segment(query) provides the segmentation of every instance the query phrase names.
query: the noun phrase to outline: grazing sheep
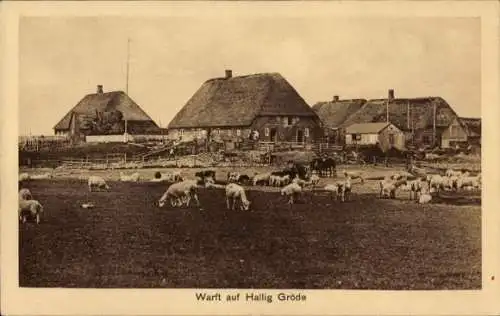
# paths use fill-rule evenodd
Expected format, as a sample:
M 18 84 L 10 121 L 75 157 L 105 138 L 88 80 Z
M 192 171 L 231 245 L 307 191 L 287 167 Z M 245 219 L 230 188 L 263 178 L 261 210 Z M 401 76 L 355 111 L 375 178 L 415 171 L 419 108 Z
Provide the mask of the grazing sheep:
M 297 200 L 298 196 L 302 194 L 302 187 L 296 183 L 291 183 L 282 188 L 281 190 L 281 194 L 282 196 L 286 196 L 289 198 L 288 203 L 289 204 L 293 204 Z
M 445 185 L 448 183 L 448 179 L 440 175 L 435 174 L 433 175 L 429 175 L 427 178 L 429 185 L 430 192 L 438 192 L 444 189 Z
M 189 207 L 191 199 L 194 199 L 198 207 L 200 207 L 200 203 L 197 194 L 198 186 L 196 181 L 192 180 L 187 180 L 175 183 L 169 186 L 165 193 L 162 196 L 158 202 L 159 207 L 163 207 L 168 199 L 170 199 L 171 204 L 174 208 L 185 195 L 186 199 L 186 206 Z
M 33 198 L 33 197 L 29 189 L 25 188 L 24 188 L 19 191 L 19 199 L 22 200 L 32 200 Z
M 380 193 L 379 197 L 382 198 L 386 198 L 395 199 L 396 197 L 396 193 L 397 189 L 403 185 L 407 185 L 407 181 L 405 179 L 401 180 L 390 180 L 388 181 L 384 180 L 380 181 Z
M 35 200 L 24 200 L 20 199 L 19 202 L 19 209 L 18 207 L 19 214 L 19 218 L 22 223 L 24 223 L 27 221 L 28 217 L 34 217 L 38 225 L 40 222 L 41 217 L 41 213 L 43 213 L 43 207 L 39 201 Z
M 338 196 L 339 189 L 339 185 L 335 183 L 336 184 L 329 184 L 324 187 L 324 190 L 327 191 L 331 193 L 331 198 L 333 199 L 337 194 Z
M 280 187 L 284 186 L 290 183 L 290 176 L 288 175 L 284 175 L 286 176 L 274 176 L 274 185 Z M 272 175 L 271 177 L 273 177 Z
M 247 198 L 245 193 L 244 188 L 239 185 L 234 183 L 231 183 L 226 186 L 225 190 L 226 194 L 226 201 L 227 209 L 231 209 L 234 210 L 235 208 L 236 201 L 239 200 L 240 202 L 240 210 L 245 211 L 249 210 L 250 205 L 251 203 Z M 232 207 L 230 207 L 230 200 L 232 200 Z
M 88 179 L 88 183 L 89 191 L 92 192 L 92 188 L 95 187 L 101 189 L 105 189 L 109 190 L 110 188 L 106 182 L 102 177 L 98 176 L 90 176 Z
M 359 179 L 362 185 L 363 183 L 364 185 L 364 176 L 359 172 L 348 172 L 344 170 L 343 173 L 346 178 L 348 178 L 348 176 L 351 180 L 355 179 Z
M 21 173 L 19 176 L 19 181 L 25 181 L 30 180 L 30 177 L 28 173 Z
M 472 177 L 473 176 L 463 176 L 458 178 L 457 183 L 457 188 L 460 189 L 465 188 L 463 187 L 469 186 L 477 189 L 481 187 L 480 176 L 480 175 Z
M 261 174 L 255 174 L 253 178 L 253 185 L 255 186 L 260 183 L 264 182 L 265 183 L 269 183 L 269 182 L 271 175 L 270 173 L 265 173 Z
M 452 169 L 447 169 L 445 173 L 445 176 L 450 177 L 454 176 L 459 177 L 463 174 L 462 173 L 461 171 L 456 171 Z

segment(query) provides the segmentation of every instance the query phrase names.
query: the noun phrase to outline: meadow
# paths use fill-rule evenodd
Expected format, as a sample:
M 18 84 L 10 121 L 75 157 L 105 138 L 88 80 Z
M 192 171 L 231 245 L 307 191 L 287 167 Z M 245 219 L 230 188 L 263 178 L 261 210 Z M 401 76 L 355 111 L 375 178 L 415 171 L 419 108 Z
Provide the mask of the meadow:
M 289 207 L 276 188 L 247 187 L 248 198 L 253 202 L 249 212 L 226 210 L 223 189 L 200 189 L 199 196 L 203 210 L 196 207 L 184 208 L 158 207 L 156 202 L 167 188 L 167 184 L 147 182 L 131 183 L 112 181 L 120 172 L 116 170 L 107 174 L 111 179 L 109 192 L 89 192 L 85 181 L 80 179 L 82 171 L 71 176 L 45 180 L 31 180 L 24 184 L 45 207 L 44 217 L 40 225 L 29 223 L 19 226 L 19 286 L 24 287 L 130 288 L 240 288 L 313 289 L 439 290 L 444 289 L 481 289 L 481 217 L 480 192 L 467 192 L 444 195 L 430 204 L 420 205 L 408 200 L 406 193 L 394 200 L 378 199 L 375 180 L 362 185 L 355 185 L 351 201 L 342 203 L 321 192 L 308 192 L 299 203 Z M 91 200 L 97 207 L 83 210 L 80 205 Z

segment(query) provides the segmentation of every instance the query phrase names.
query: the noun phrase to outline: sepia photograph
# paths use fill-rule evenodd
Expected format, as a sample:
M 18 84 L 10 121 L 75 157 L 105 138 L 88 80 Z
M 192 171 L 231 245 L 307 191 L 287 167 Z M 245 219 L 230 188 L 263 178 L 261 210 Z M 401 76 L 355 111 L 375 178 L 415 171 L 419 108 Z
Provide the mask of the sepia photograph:
M 404 291 L 483 290 L 485 279 L 493 283 L 495 276 L 484 270 L 485 197 L 483 120 L 485 116 L 485 82 L 481 16 L 422 15 L 270 14 L 263 5 L 229 13 L 186 14 L 188 5 L 175 7 L 166 15 L 136 14 L 112 15 L 20 14 L 17 29 L 17 132 L 18 208 L 16 228 L 17 268 L 17 287 L 24 289 L 192 289 L 191 303 L 237 300 L 249 304 L 292 301 L 305 304 L 313 298 L 307 290 L 339 290 Z M 241 290 L 231 298 L 215 290 Z

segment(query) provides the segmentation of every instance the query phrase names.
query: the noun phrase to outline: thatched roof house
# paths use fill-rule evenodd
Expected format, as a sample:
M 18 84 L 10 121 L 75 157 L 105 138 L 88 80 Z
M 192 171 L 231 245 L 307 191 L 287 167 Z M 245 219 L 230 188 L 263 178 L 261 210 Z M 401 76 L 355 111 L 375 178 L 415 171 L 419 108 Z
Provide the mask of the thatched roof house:
M 127 132 L 131 134 L 138 133 L 153 133 L 161 130 L 159 127 L 141 107 L 123 91 L 119 91 L 103 92 L 103 86 L 98 84 L 96 93 L 85 95 L 54 127 L 55 134 L 62 134 L 71 133 L 72 126 L 78 129 L 83 118 L 88 117 L 95 117 L 97 113 L 109 112 L 115 110 L 120 111 L 123 117 L 123 121 L 127 120 Z
M 317 115 L 284 77 L 278 73 L 264 73 L 232 77 L 232 70 L 226 70 L 226 76 L 205 81 L 172 120 L 168 126 L 170 136 L 176 137 L 176 130 L 181 136 L 186 137 L 186 132 L 204 129 L 208 130 L 227 131 L 227 136 L 233 138 L 238 134 L 244 139 L 250 131 L 257 131 L 260 136 L 259 140 L 274 141 L 306 141 L 318 134 L 318 130 L 321 123 Z
M 469 137 L 480 137 L 481 135 L 481 118 L 468 118 L 460 117 L 458 119 L 460 123 L 464 128 L 466 132 Z
M 317 117 L 311 108 L 289 83 L 278 73 L 265 73 L 234 77 L 228 73 L 226 77 L 210 79 L 205 82 L 171 121 L 168 128 L 228 127 L 237 126 L 249 126 L 257 116 L 278 115 L 302 116 Z
M 325 128 L 335 129 L 339 127 L 344 121 L 357 111 L 366 103 L 366 99 L 350 99 L 340 100 L 338 96 L 334 96 L 333 101 L 320 102 L 316 103 L 312 108 L 317 114 L 321 120 Z
M 481 146 L 481 118 L 455 118 L 451 123 L 443 132 L 441 138 L 441 143 L 443 148 L 457 147 L 466 147 L 471 145 L 476 146 Z

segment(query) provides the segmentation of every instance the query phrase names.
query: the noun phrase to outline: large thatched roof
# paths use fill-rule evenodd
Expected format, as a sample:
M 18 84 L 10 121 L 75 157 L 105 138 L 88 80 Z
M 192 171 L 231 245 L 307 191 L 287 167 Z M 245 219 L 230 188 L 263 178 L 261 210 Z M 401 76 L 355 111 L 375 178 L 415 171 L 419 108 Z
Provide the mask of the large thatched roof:
M 346 119 L 359 110 L 366 101 L 365 99 L 350 99 L 348 100 L 335 100 L 324 102 L 319 102 L 314 105 L 313 109 L 317 114 L 323 123 L 325 127 L 330 128 L 338 128 Z
M 235 126 L 249 126 L 257 116 L 272 115 L 317 116 L 312 109 L 295 90 L 286 79 L 278 73 L 264 73 L 244 76 L 220 78 L 211 79 L 206 81 L 177 114 L 169 124 L 169 128 L 227 127 Z
M 458 119 L 460 124 L 463 126 L 468 136 L 472 136 L 474 137 L 481 136 L 481 119 L 479 118 L 464 118 L 462 117 Z
M 423 98 L 393 99 L 389 102 L 389 121 L 403 131 L 412 129 L 412 123 L 414 129 L 426 129 L 433 126 L 434 114 L 434 104 L 436 107 L 436 127 L 446 127 L 458 116 L 448 103 L 440 97 L 421 97 Z M 389 99 L 373 99 L 367 101 L 361 108 L 342 123 L 342 127 L 346 127 L 355 123 L 386 122 L 386 105 Z
M 80 115 L 94 115 L 97 111 L 101 112 L 115 110 L 121 111 L 124 119 L 131 121 L 149 121 L 157 127 L 156 123 L 123 91 L 112 91 L 112 92 L 88 94 L 61 119 L 53 128 L 57 130 L 62 130 L 69 129 L 71 118 L 73 113 Z

